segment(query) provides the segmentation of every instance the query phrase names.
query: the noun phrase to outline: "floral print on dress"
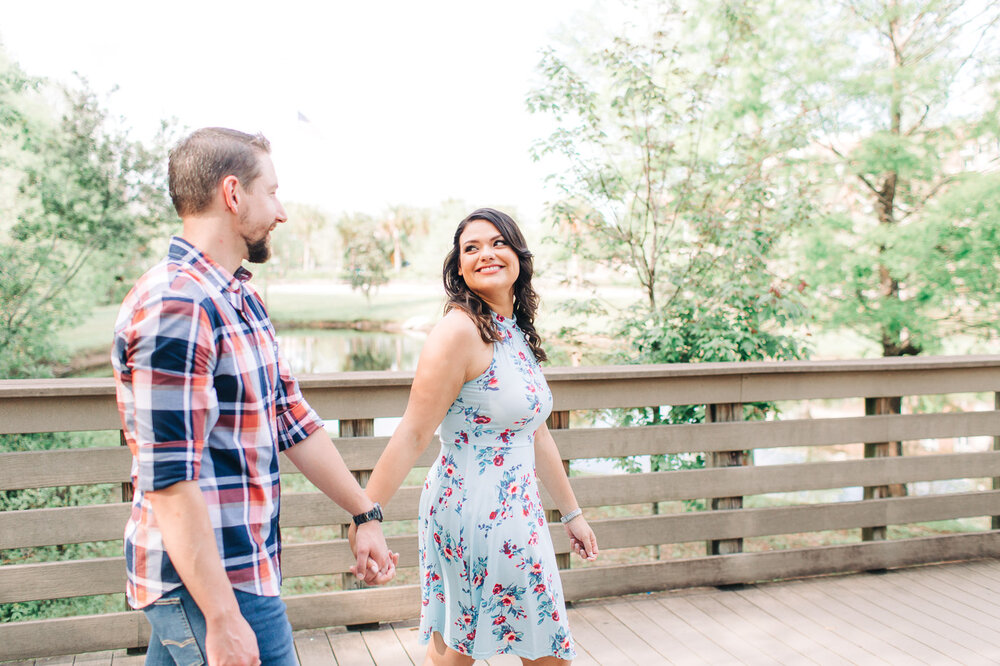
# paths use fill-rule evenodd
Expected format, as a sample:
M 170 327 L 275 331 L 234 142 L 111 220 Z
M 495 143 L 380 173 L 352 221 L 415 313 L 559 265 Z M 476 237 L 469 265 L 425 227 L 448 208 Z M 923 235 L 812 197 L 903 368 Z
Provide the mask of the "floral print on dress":
M 448 647 L 479 660 L 506 653 L 530 659 L 553 656 L 568 660 L 575 657 L 558 570 L 540 499 L 534 464 L 534 434 L 551 412 L 552 398 L 543 375 L 515 319 L 493 316 L 502 341 L 495 343 L 490 365 L 480 376 L 465 384 L 449 409 L 440 427 L 441 452 L 426 478 L 419 511 L 421 586 L 421 641 L 428 641 L 438 631 Z

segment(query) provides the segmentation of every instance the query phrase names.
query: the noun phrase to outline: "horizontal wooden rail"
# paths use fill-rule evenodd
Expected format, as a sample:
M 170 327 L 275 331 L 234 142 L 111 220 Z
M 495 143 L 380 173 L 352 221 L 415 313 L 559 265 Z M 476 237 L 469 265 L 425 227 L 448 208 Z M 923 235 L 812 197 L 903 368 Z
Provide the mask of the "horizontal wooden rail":
M 718 468 L 633 475 L 603 475 L 572 478 L 571 483 L 582 507 L 592 507 L 718 497 L 733 493 L 752 495 L 883 484 L 1000 476 L 1000 452 L 971 453 L 735 468 Z M 126 503 L 0 513 L 0 548 L 11 548 L 120 539 L 129 508 Z M 304 527 L 345 523 L 351 518 L 320 492 L 308 493 L 286 493 L 282 500 L 282 527 Z M 411 520 L 416 518 L 421 486 L 402 487 L 385 509 L 386 520 Z M 542 487 L 543 506 L 553 508 L 555 503 Z
M 1000 390 L 1000 356 L 965 356 L 961 357 L 924 357 L 838 361 L 714 363 L 546 369 L 545 374 L 554 394 L 555 410 L 570 410 L 675 405 L 757 402 L 761 401 L 936 394 Z M 115 402 L 113 379 L 0 380 L 0 434 L 119 429 L 120 423 Z M 412 379 L 411 372 L 354 372 L 304 376 L 299 381 L 308 400 L 324 418 L 355 419 L 399 416 L 403 411 Z
M 609 458 L 639 455 L 723 451 L 739 448 L 748 449 L 849 444 L 870 441 L 894 441 L 978 436 L 1000 436 L 1000 411 L 992 411 L 751 422 L 690 424 L 632 427 L 566 429 L 553 431 L 563 459 Z M 131 454 L 123 447 L 51 450 L 0 454 L 0 490 L 106 483 L 120 483 L 129 481 Z M 387 442 L 387 437 L 333 438 L 349 468 L 359 470 L 372 469 Z M 417 461 L 417 466 L 431 466 L 438 455 L 439 443 L 433 441 Z M 281 469 L 294 472 L 294 466 L 283 456 Z
M 733 584 L 830 573 L 887 568 L 937 562 L 993 557 L 1000 549 L 1000 531 L 918 538 L 913 539 L 673 560 L 650 563 L 587 568 L 562 572 L 565 597 L 570 601 L 598 597 L 677 588 Z M 144 646 L 148 641 L 149 631 L 141 613 L 125 612 L 93 616 L 0 624 L 0 654 L 5 660 Z M 419 588 L 412 585 L 344 592 L 335 592 L 285 597 L 294 630 L 380 621 L 389 622 L 415 618 L 419 611 Z
M 889 524 L 898 525 L 996 514 L 1000 514 L 1000 490 L 939 496 L 881 499 L 826 505 L 781 507 L 723 511 L 708 511 L 599 520 L 591 522 L 604 550 L 629 547 L 855 528 Z M 120 592 L 125 573 L 124 558 L 96 558 L 80 561 L 27 564 L 0 567 L 0 603 L 114 593 Z M 288 545 L 283 549 L 282 566 L 284 578 L 344 573 L 355 563 L 345 539 L 336 540 Z M 392 536 L 388 540 L 391 549 L 400 553 L 399 568 L 417 566 L 417 536 Z M 569 543 L 561 526 L 552 525 L 550 532 L 557 553 L 569 552 Z

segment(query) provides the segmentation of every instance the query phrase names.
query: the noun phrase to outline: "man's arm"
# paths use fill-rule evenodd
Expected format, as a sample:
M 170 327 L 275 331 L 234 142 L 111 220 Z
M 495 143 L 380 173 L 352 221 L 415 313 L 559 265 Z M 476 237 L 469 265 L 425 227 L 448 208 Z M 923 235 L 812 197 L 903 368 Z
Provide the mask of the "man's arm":
M 196 481 L 182 481 L 160 490 L 146 493 L 161 532 L 165 548 L 172 563 L 206 620 L 206 654 L 209 666 L 260 664 L 256 635 L 241 614 L 233 589 L 223 566 L 203 495 Z
M 172 294 L 148 305 L 135 314 L 128 330 L 127 365 L 132 393 L 134 453 L 138 462 L 137 487 L 148 501 L 167 556 L 206 619 L 206 652 L 210 666 L 225 665 L 253 666 L 260 663 L 256 636 L 240 612 L 220 555 L 206 503 L 197 481 L 209 424 L 218 405 L 211 376 L 215 361 L 214 337 L 208 315 L 190 298 Z
M 325 430 L 321 428 L 284 451 L 286 455 L 307 478 L 332 500 L 353 516 L 370 510 L 374 503 L 365 493 L 351 473 Z M 379 521 L 369 521 L 357 528 L 356 554 L 357 558 L 356 574 L 370 584 L 382 584 L 394 576 L 395 561 L 388 549 Z M 370 557 L 378 567 L 376 572 L 368 563 Z

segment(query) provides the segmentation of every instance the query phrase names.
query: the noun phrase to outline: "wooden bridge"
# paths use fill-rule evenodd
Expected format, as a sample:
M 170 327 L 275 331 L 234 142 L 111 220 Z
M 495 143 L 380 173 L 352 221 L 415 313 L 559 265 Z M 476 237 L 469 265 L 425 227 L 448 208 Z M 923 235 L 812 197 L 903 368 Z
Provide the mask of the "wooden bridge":
M 599 537 L 603 556 L 597 566 L 569 564 L 562 529 L 553 529 L 581 663 L 860 663 L 1000 663 L 1000 566 L 991 559 L 1000 553 L 1000 410 L 1000 356 L 846 361 L 552 369 L 546 373 L 555 395 L 554 434 L 565 460 L 702 452 L 705 469 L 574 476 L 571 482 Z M 129 453 L 119 443 L 113 385 L 109 380 L 0 381 L 0 434 L 97 431 L 92 447 L 0 453 L 0 489 L 25 507 L 0 512 L 0 608 L 14 609 L 0 626 L 0 660 L 88 661 L 118 664 L 139 659 L 124 652 L 145 645 L 149 631 L 142 614 L 120 609 L 124 570 L 119 544 L 127 511 Z M 286 479 L 282 519 L 287 600 L 302 663 L 420 663 L 412 623 L 417 611 L 415 516 L 419 486 L 404 488 L 386 509 L 391 547 L 401 552 L 401 584 L 379 589 L 350 590 L 350 555 L 341 531 L 349 517 L 292 473 Z M 373 466 L 387 438 L 372 436 L 374 419 L 401 415 L 412 375 L 381 372 L 302 377 L 305 394 L 324 418 L 339 420 L 338 447 L 360 478 Z M 590 409 L 703 405 L 706 423 L 610 427 L 586 417 Z M 19 620 L 15 611 L 27 602 L 78 597 L 108 601 L 109 611 L 80 616 Z M 793 419 L 744 421 L 750 403 L 778 402 Z M 67 507 L 35 508 L 28 502 L 34 488 L 60 488 Z M 804 452 L 799 462 L 754 465 L 754 456 L 782 449 Z M 767 582 L 828 574 L 884 570 L 888 573 Z M 813 492 L 863 488 L 860 500 Z M 836 400 L 848 414 L 811 418 Z M 383 628 L 349 633 L 344 627 L 378 622 Z M 836 451 L 835 459 L 809 461 L 813 451 Z M 87 505 L 74 501 L 78 488 L 92 488 Z M 888 413 L 901 397 L 904 414 Z M 428 466 L 436 454 L 433 446 L 421 462 Z M 907 455 L 890 455 L 899 441 Z M 930 568 L 914 565 L 964 561 Z

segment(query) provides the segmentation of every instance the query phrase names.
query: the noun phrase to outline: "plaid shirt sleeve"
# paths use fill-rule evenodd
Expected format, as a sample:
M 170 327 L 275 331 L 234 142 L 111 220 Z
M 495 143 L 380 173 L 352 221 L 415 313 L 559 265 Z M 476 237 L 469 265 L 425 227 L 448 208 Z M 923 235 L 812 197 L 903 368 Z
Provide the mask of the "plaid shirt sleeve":
M 133 399 L 134 433 L 134 452 L 137 462 L 137 489 L 155 491 L 182 481 L 198 479 L 204 444 L 219 412 L 213 377 L 216 354 L 213 328 L 204 309 L 189 298 L 166 294 L 136 310 L 130 323 L 127 339 L 126 364 L 129 373 Z
M 304 399 L 297 381 L 291 374 L 290 369 L 279 347 L 277 363 L 278 361 L 279 378 L 276 403 L 277 419 L 278 449 L 283 451 L 298 443 L 319 429 L 324 427 L 323 421 Z

